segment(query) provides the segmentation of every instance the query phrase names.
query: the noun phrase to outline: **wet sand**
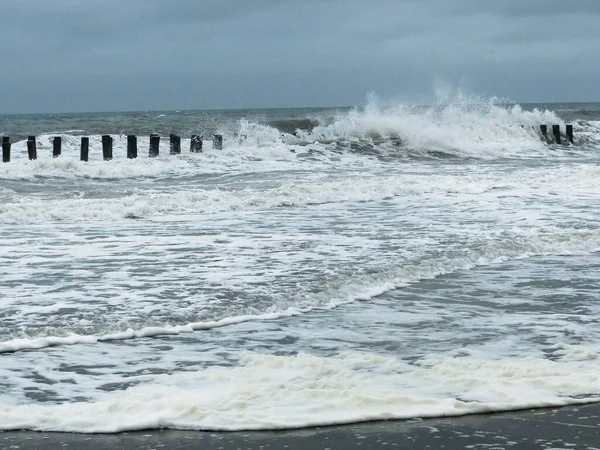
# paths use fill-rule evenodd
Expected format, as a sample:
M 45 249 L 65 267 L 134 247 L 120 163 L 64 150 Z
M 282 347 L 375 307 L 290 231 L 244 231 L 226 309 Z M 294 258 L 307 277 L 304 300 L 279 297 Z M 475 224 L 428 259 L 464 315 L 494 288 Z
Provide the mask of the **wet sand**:
M 190 450 L 195 449 L 247 450 L 274 449 L 298 450 L 313 449 L 334 450 L 396 448 L 407 449 L 483 449 L 492 450 L 509 449 L 513 450 L 552 449 L 600 449 L 600 403 L 554 409 L 544 409 L 437 419 L 377 422 L 276 432 L 211 432 L 156 430 L 106 435 L 95 435 L 20 431 L 0 433 L 0 449 L 42 450 L 53 449 L 119 450 L 140 449 Z

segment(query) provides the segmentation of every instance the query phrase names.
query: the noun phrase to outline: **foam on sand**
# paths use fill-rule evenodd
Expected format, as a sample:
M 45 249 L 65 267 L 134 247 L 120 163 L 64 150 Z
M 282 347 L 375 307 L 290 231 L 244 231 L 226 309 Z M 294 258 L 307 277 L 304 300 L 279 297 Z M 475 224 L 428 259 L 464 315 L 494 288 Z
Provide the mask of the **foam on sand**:
M 323 358 L 305 354 L 293 356 L 278 356 L 250 354 L 242 358 L 238 367 L 214 367 L 191 373 L 164 376 L 152 384 L 132 387 L 123 392 L 107 394 L 97 401 L 51 405 L 0 406 L 0 429 L 105 433 L 156 428 L 211 430 L 269 430 L 349 423 L 362 421 L 447 416 L 583 403 L 600 400 L 600 383 L 596 358 L 579 361 L 550 360 L 535 358 L 493 360 L 470 354 L 464 348 L 456 355 L 443 355 L 419 360 L 412 364 L 393 358 L 369 354 L 341 354 L 336 357 Z

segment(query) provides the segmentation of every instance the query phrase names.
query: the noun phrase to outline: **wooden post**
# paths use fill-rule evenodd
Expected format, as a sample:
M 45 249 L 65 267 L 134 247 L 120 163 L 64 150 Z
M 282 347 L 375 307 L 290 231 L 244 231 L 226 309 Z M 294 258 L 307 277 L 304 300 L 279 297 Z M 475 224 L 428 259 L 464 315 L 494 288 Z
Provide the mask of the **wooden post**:
M 159 156 L 159 152 L 160 136 L 156 134 L 151 134 L 150 137 L 150 143 L 149 156 L 151 157 L 155 157 Z
M 127 138 L 127 157 L 128 159 L 132 159 L 137 158 L 138 149 L 137 148 L 137 137 L 134 135 L 128 135 Z
M 87 162 L 89 158 L 89 137 L 81 137 L 80 159 L 82 161 L 83 161 Z
M 202 136 L 197 135 L 193 135 L 191 136 L 190 145 L 190 152 L 199 153 L 197 152 L 202 152 L 202 148 L 203 142 Z
M 27 144 L 29 160 L 36 160 L 37 158 L 37 149 L 36 136 L 30 135 L 32 136 L 28 136 L 28 139 Z
M 171 155 L 180 154 L 181 152 L 180 140 L 180 136 L 179 136 L 172 134 L 170 136 L 170 153 Z
M 11 150 L 11 148 L 10 137 L 6 136 L 3 136 L 2 143 L 2 159 L 3 163 L 6 163 L 10 162 Z
M 540 127 L 540 131 L 543 139 L 547 141 L 548 140 L 547 133 L 547 125 L 543 124 L 541 124 Z
M 102 138 L 102 142 L 103 158 L 105 161 L 108 160 L 112 160 L 113 154 L 113 140 L 111 136 L 109 135 L 103 135 Z
M 560 125 L 552 125 L 552 131 L 554 138 L 555 143 L 557 144 L 561 144 Z
M 213 134 L 213 148 L 216 149 L 221 150 L 222 148 L 223 140 L 223 136 L 219 134 L 215 134 L 214 136 Z
M 572 144 L 574 139 L 573 138 L 573 125 L 571 124 L 567 124 L 566 127 L 566 135 L 569 142 L 570 143 Z
M 59 136 L 53 138 L 53 157 L 55 158 L 61 155 L 62 140 L 63 139 Z

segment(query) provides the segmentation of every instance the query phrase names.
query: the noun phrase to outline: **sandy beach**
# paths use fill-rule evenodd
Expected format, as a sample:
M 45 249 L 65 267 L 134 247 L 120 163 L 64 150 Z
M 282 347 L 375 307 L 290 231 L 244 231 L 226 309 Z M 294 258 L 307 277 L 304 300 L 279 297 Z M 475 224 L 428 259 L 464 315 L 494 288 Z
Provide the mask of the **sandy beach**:
M 397 448 L 406 449 L 495 449 L 527 450 L 544 449 L 580 449 L 591 450 L 600 448 L 600 404 L 588 404 L 583 406 L 521 411 L 493 414 L 422 420 L 375 422 L 335 427 L 327 427 L 275 432 L 238 432 L 226 433 L 164 430 L 149 430 L 140 432 L 103 435 L 27 432 L 0 432 L 0 448 L 26 450 L 77 449 L 114 450 L 148 449 L 182 450 L 201 449 L 242 450 L 276 449 L 299 450 L 312 449 L 335 450 Z

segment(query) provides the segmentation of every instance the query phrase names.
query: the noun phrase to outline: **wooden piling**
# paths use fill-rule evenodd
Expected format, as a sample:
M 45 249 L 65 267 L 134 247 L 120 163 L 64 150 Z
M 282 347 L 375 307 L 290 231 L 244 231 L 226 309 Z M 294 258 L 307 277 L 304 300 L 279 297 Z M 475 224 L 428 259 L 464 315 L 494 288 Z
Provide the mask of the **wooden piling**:
M 213 134 L 213 148 L 216 149 L 220 150 L 222 149 L 223 141 L 223 136 L 219 134 L 215 134 L 214 136 Z
M 561 144 L 560 125 L 552 125 L 552 133 L 554 137 L 554 140 L 556 144 Z
M 53 138 L 53 157 L 55 158 L 61 155 L 62 143 L 62 137 L 58 136 Z
M 547 141 L 548 140 L 547 131 L 547 125 L 543 124 L 541 124 L 540 127 L 540 132 L 542 136 L 543 139 Z
M 566 136 L 569 142 L 569 143 L 573 144 L 574 139 L 573 138 L 573 125 L 571 124 L 567 124 L 566 127 Z
M 37 158 L 37 149 L 36 136 L 30 135 L 28 138 L 27 142 L 28 154 L 29 160 L 36 160 Z
M 132 159 L 137 158 L 138 149 L 137 146 L 137 137 L 134 135 L 128 135 L 127 138 L 127 157 L 128 159 Z
M 8 136 L 3 136 L 2 141 L 2 159 L 3 163 L 8 163 L 10 162 L 11 150 L 11 146 L 10 137 Z
M 81 137 L 80 158 L 81 161 L 87 162 L 89 158 L 89 137 Z
M 181 142 L 180 136 L 179 136 L 172 134 L 170 136 L 170 154 L 172 155 L 181 154 L 181 147 L 180 140 Z
M 203 140 L 202 136 L 197 135 L 193 135 L 191 136 L 190 145 L 190 152 L 197 153 L 202 152 Z
M 151 157 L 155 157 L 159 156 L 159 154 L 160 136 L 156 134 L 152 134 L 150 135 L 149 156 Z
M 109 135 L 103 135 L 102 138 L 102 142 L 103 158 L 105 161 L 110 160 L 112 160 L 113 156 L 113 138 Z

